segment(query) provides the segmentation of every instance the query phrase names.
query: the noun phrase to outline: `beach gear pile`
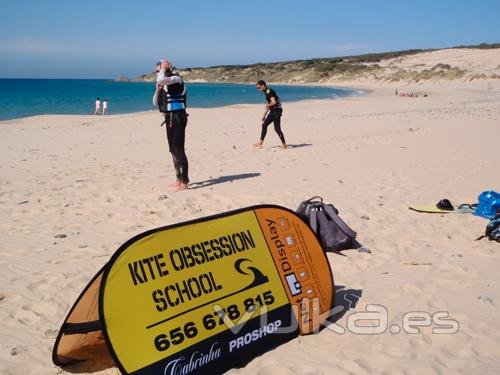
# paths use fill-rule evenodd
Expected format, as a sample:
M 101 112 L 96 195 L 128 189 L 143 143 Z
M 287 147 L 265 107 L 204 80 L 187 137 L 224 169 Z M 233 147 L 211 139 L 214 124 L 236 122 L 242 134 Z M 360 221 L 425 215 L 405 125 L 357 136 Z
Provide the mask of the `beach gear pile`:
M 479 240 L 486 237 L 490 240 L 500 242 L 500 193 L 493 191 L 485 191 L 479 195 L 478 201 L 479 201 L 478 205 L 475 211 L 475 215 L 490 219 L 490 221 L 487 225 L 485 230 L 485 234 L 476 239 Z
M 448 199 L 443 199 L 434 205 L 414 205 L 409 207 L 410 209 L 418 212 L 433 213 L 471 213 L 477 216 L 485 218 L 490 220 L 485 229 L 485 234 L 475 240 L 486 238 L 500 242 L 500 193 L 495 191 L 483 191 L 478 198 L 478 203 L 470 204 L 462 204 L 458 206 L 454 206 Z

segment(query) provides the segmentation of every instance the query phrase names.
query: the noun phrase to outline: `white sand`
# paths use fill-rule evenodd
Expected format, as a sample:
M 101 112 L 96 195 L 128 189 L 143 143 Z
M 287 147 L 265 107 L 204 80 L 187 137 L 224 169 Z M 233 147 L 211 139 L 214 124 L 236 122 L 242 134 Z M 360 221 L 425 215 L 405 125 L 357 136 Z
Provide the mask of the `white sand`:
M 340 335 L 327 329 L 316 335 L 298 338 L 252 361 L 245 368 L 231 371 L 236 374 L 324 374 L 405 373 L 409 374 L 460 373 L 500 373 L 500 243 L 473 240 L 483 232 L 487 221 L 472 215 L 442 215 L 420 214 L 407 210 L 410 203 L 434 203 L 445 197 L 456 203 L 474 202 L 481 190 L 500 190 L 500 90 L 497 81 L 473 83 L 421 84 L 415 89 L 431 93 L 428 98 L 402 98 L 393 96 L 394 86 L 376 87 L 370 96 L 332 101 L 308 101 L 285 104 L 284 131 L 291 148 L 283 151 L 271 127 L 263 150 L 253 150 L 249 145 L 258 139 L 261 106 L 243 105 L 216 109 L 191 109 L 187 143 L 191 182 L 207 181 L 186 192 L 174 193 L 165 186 L 172 181 L 173 172 L 159 113 L 104 116 L 42 116 L 0 123 L 0 328 L 0 374 L 58 374 L 67 373 L 51 364 L 51 351 L 58 328 L 80 291 L 120 244 L 143 230 L 260 203 L 274 203 L 294 209 L 301 200 L 318 194 L 337 205 L 343 218 L 359 233 L 359 239 L 373 253 L 344 252 L 344 256 L 328 254 L 337 285 L 362 294 L 356 307 L 336 322 L 344 328 L 351 313 L 365 310 L 368 304 L 383 304 L 388 310 L 389 324 L 401 324 L 402 315 L 408 311 L 446 312 L 461 325 L 458 334 L 433 334 L 429 326 L 419 334 L 391 333 L 370 336 L 347 333 Z M 117 374 L 117 369 L 107 369 L 102 374 Z

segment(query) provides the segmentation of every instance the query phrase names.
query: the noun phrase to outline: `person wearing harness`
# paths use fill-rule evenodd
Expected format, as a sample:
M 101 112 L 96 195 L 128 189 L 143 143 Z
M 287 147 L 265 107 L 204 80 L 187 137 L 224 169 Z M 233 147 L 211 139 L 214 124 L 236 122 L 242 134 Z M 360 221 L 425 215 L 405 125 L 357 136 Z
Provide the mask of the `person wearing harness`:
M 176 176 L 176 182 L 171 185 L 179 190 L 187 190 L 189 181 L 188 174 L 188 160 L 185 151 L 185 132 L 187 124 L 186 101 L 186 88 L 183 80 L 181 76 L 172 72 L 172 64 L 167 60 L 161 60 L 156 67 L 157 74 L 156 91 L 153 98 L 153 105 L 158 107 L 159 111 L 164 113 L 169 150 L 172 155 Z
M 265 94 L 266 99 L 267 103 L 265 107 L 265 111 L 262 117 L 262 127 L 260 141 L 253 145 L 258 148 L 263 148 L 263 143 L 267 133 L 267 129 L 270 124 L 274 122 L 274 128 L 280 139 L 282 143 L 282 148 L 286 149 L 287 145 L 285 140 L 284 135 L 281 129 L 281 116 L 283 111 L 281 103 L 279 98 L 274 90 L 268 87 L 265 81 L 259 80 L 256 84 L 257 89 Z

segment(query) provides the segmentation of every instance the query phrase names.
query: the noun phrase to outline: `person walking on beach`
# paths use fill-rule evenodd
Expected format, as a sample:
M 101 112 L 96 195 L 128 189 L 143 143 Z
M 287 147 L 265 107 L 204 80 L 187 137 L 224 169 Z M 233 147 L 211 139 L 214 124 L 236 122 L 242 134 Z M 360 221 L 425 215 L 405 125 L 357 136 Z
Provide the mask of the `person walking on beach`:
M 285 140 L 284 135 L 281 129 L 281 118 L 283 110 L 280 100 L 275 91 L 267 86 L 266 82 L 260 79 L 256 84 L 257 89 L 265 94 L 265 96 L 267 103 L 265 107 L 265 111 L 262 117 L 262 125 L 261 136 L 259 141 L 253 145 L 257 148 L 263 148 L 263 143 L 267 133 L 267 129 L 270 124 L 274 122 L 274 128 L 280 139 L 282 144 L 282 148 L 286 149 L 287 145 Z
M 101 103 L 100 98 L 96 98 L 95 105 L 95 115 L 99 115 L 101 111 Z
M 105 98 L 102 103 L 102 115 L 103 115 L 108 112 L 108 102 L 106 98 Z
M 185 132 L 187 124 L 186 101 L 186 88 L 183 80 L 181 76 L 172 72 L 172 65 L 169 61 L 165 59 L 157 63 L 156 68 L 157 74 L 156 91 L 153 100 L 153 105 L 158 107 L 160 111 L 164 113 L 169 150 L 172 155 L 176 176 L 176 181 L 171 186 L 177 188 L 178 191 L 187 190 L 189 181 L 188 174 L 188 160 L 185 151 Z

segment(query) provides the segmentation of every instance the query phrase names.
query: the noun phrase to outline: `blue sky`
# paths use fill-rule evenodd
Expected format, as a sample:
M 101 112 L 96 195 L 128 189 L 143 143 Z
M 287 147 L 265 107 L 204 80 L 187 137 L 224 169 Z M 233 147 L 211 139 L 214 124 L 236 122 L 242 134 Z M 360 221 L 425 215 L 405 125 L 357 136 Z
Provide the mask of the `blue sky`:
M 416 48 L 434 48 L 468 44 L 500 42 L 500 0 L 422 0 L 418 1 L 390 0 L 322 0 L 298 1 L 294 0 L 212 1 L 177 1 L 87 0 L 83 1 L 41 0 L 0 0 L 0 78 L 14 77 L 79 78 L 109 78 L 119 76 L 134 76 L 151 71 L 155 61 L 161 57 L 168 57 L 179 67 L 225 64 L 242 64 L 304 58 L 336 56 Z

